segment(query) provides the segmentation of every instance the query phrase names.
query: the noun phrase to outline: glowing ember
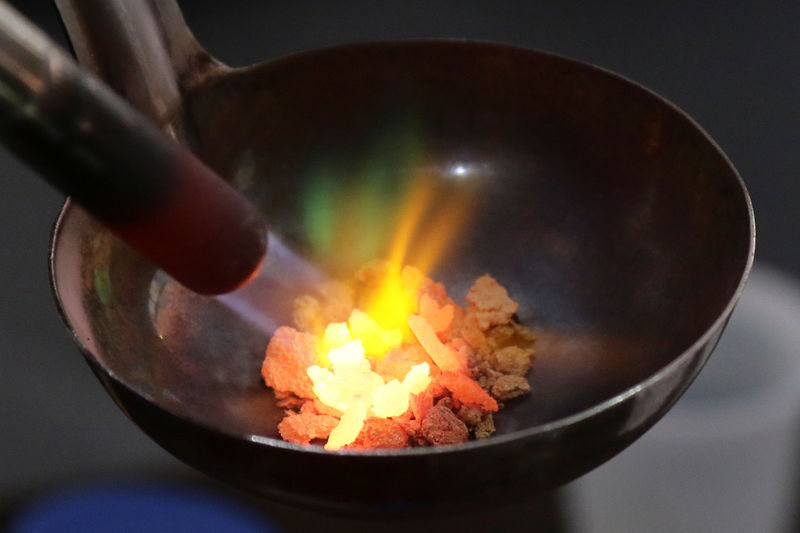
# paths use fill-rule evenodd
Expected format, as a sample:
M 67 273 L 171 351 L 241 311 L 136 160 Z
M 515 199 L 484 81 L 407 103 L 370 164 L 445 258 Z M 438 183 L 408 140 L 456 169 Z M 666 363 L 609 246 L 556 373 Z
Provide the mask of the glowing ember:
M 438 337 L 435 330 L 427 320 L 421 316 L 415 314 L 408 317 L 408 322 L 411 329 L 419 342 L 436 364 L 442 371 L 463 372 L 467 371 L 467 361 L 461 357 L 456 351 L 442 343 Z
M 262 370 L 266 382 L 272 386 L 282 405 L 290 410 L 278 428 L 285 439 L 302 444 L 327 437 L 326 449 L 385 447 L 459 443 L 471 436 L 484 439 L 494 431 L 492 416 L 500 407 L 497 400 L 507 401 L 530 390 L 523 375 L 531 365 L 533 334 L 512 319 L 517 307 L 502 286 L 489 276 L 482 276 L 470 290 L 466 309 L 452 302 L 443 286 L 434 282 L 412 267 L 397 269 L 383 263 L 372 263 L 360 271 L 351 291 L 343 284 L 333 292 L 328 285 L 320 290 L 321 298 L 305 296 L 296 299 L 297 315 L 307 331 L 301 332 L 285 327 L 271 340 Z M 341 300 L 326 301 L 327 294 L 345 295 L 352 306 L 347 321 L 324 324 L 323 316 L 345 316 Z M 369 314 L 355 307 L 359 301 L 370 310 Z M 303 349 L 295 354 L 299 359 L 292 358 L 292 349 Z M 292 374 L 302 367 L 305 375 Z M 333 314 L 326 306 L 337 309 Z
M 471 215 L 480 204 L 479 181 L 470 180 L 465 170 L 457 187 L 431 169 L 424 148 L 424 122 L 417 115 L 405 117 L 366 143 L 363 169 L 323 155 L 311 168 L 310 185 L 303 197 L 302 227 L 312 255 L 334 271 L 351 271 L 368 258 L 383 256 L 386 261 L 373 261 L 361 267 L 350 281 L 331 280 L 294 300 L 293 327 L 280 327 L 270 341 L 261 370 L 266 384 L 271 387 L 287 416 L 277 425 L 282 438 L 297 444 L 321 443 L 329 450 L 385 448 L 461 443 L 470 438 L 486 438 L 494 432 L 493 414 L 501 407 L 497 401 L 508 401 L 530 390 L 524 375 L 531 366 L 533 334 L 514 320 L 517 305 L 491 276 L 481 276 L 465 296 L 467 302 L 461 306 L 450 298 L 444 285 L 427 277 L 466 228 Z

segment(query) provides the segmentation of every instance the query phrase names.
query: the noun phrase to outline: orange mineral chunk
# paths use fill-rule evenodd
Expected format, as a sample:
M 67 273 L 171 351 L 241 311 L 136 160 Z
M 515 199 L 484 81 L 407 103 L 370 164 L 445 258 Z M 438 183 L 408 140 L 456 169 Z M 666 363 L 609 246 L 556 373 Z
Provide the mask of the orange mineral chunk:
M 391 350 L 383 357 L 375 361 L 375 371 L 381 375 L 387 380 L 395 379 L 402 381 L 413 366 L 423 363 L 428 363 L 430 367 L 435 368 L 432 360 L 421 346 L 417 345 L 409 345 Z
M 447 341 L 446 345 L 458 354 L 459 358 L 465 361 L 471 361 L 474 357 L 474 352 L 468 343 L 462 338 L 455 337 Z
M 507 291 L 493 278 L 486 274 L 476 280 L 467 295 L 466 300 L 470 303 L 470 307 L 474 312 L 481 330 L 487 330 L 489 327 L 508 323 L 518 308 L 518 304 L 509 297 Z
M 440 341 L 435 331 L 428 321 L 422 316 L 414 314 L 408 317 L 408 324 L 420 344 L 425 350 L 434 362 L 442 371 L 457 372 L 463 373 L 467 371 L 467 362 L 462 355 Z
M 434 397 L 428 388 L 419 394 L 417 394 L 412 396 L 411 401 L 411 409 L 413 416 L 416 420 L 423 420 L 428 411 L 434 406 Z
M 315 395 L 312 389 L 313 384 L 305 371 L 308 367 L 317 363 L 316 350 L 316 339 L 312 334 L 298 331 L 290 327 L 283 326 L 277 329 L 266 350 L 266 356 L 262 365 L 262 375 L 266 385 L 277 391 L 290 392 L 299 397 L 313 399 Z
M 356 440 L 351 446 L 355 448 L 378 449 L 405 448 L 408 444 L 408 434 L 401 423 L 388 418 L 381 418 L 371 417 L 364 421 L 364 424 Z
M 421 293 L 426 295 L 436 301 L 442 306 L 451 305 L 454 307 L 458 306 L 448 295 L 444 284 L 430 280 L 426 278 L 428 283 L 424 283 L 421 289 Z
M 304 409 L 303 413 L 295 413 L 291 412 L 278 424 L 278 429 L 283 439 L 298 444 L 309 444 L 311 440 L 318 439 L 326 439 L 338 423 L 338 419 L 332 416 L 324 414 L 318 414 Z
M 453 321 L 454 309 L 453 305 L 444 305 L 440 306 L 438 302 L 431 297 L 426 293 L 422 293 L 419 302 L 419 314 L 426 319 L 437 334 L 447 331 Z
M 361 268 L 351 282 L 331 281 L 316 286 L 312 294 L 301 295 L 295 300 L 293 318 L 298 329 L 283 326 L 273 334 L 261 369 L 265 383 L 274 390 L 278 405 L 287 411 L 277 430 L 286 441 L 306 445 L 326 438 L 325 450 L 387 449 L 461 443 L 471 438 L 486 438 L 495 431 L 493 416 L 502 403 L 531 392 L 526 377 L 534 356 L 534 333 L 514 320 L 518 305 L 498 282 L 487 274 L 477 279 L 466 296 L 468 307 L 453 302 L 442 283 L 435 282 L 417 267 L 401 265 L 394 261 L 374 261 Z
M 477 317 L 474 311 L 466 312 L 459 307 L 454 315 L 453 326 L 452 324 L 453 335 L 461 338 L 475 351 L 479 353 L 483 353 L 487 351 L 488 345 L 486 336 L 479 326 Z
M 309 399 L 296 397 L 293 393 L 286 391 L 275 390 L 275 396 L 277 401 L 277 405 L 283 409 L 296 410 L 302 407 Z
M 439 383 L 452 393 L 454 399 L 466 405 L 473 405 L 478 406 L 485 411 L 492 412 L 498 411 L 498 404 L 479 384 L 469 377 L 462 374 L 451 372 L 442 372 L 437 379 Z

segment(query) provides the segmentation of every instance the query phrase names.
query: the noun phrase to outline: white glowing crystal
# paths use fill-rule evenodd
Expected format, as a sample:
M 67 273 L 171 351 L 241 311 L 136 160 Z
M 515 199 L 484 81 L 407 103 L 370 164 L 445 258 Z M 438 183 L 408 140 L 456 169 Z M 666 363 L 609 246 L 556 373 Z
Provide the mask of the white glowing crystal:
M 365 357 L 365 353 L 362 341 L 358 339 L 336 348 L 331 349 L 328 353 L 328 357 L 334 368 L 334 372 L 338 368 L 342 370 L 349 370 L 351 366 L 363 367 L 363 363 L 369 364 Z
M 418 394 L 422 392 L 427 388 L 431 381 L 429 373 L 430 369 L 428 363 L 424 362 L 413 366 L 406 375 L 403 381 L 403 387 L 411 394 Z
M 386 418 L 402 415 L 408 408 L 409 404 L 408 392 L 401 382 L 395 379 L 379 388 L 376 392 L 371 409 L 375 416 Z
M 359 402 L 352 405 L 351 408 L 344 412 L 338 424 L 331 433 L 325 445 L 325 449 L 332 450 L 336 450 L 356 440 L 363 426 L 367 413 L 367 408 L 364 402 Z
M 312 365 L 307 370 L 307 374 L 313 383 L 313 392 L 322 403 L 343 413 L 338 424 L 329 437 L 325 449 L 336 450 L 356 440 L 368 415 L 386 418 L 400 416 L 409 409 L 409 395 L 420 393 L 430 384 L 429 367 L 427 363 L 421 363 L 412 367 L 401 382 L 395 379 L 385 384 L 382 377 L 371 369 L 370 363 L 365 356 L 365 350 L 361 339 L 356 339 L 329 350 L 326 356 L 331 365 L 330 369 Z M 326 337 L 330 329 L 330 339 L 346 340 L 343 332 L 337 324 L 336 329 L 326 328 Z
M 326 354 L 332 349 L 339 348 L 349 343 L 353 340 L 350 335 L 350 331 L 346 322 L 341 322 L 337 323 L 330 323 L 326 328 L 323 335 L 320 348 L 321 353 Z

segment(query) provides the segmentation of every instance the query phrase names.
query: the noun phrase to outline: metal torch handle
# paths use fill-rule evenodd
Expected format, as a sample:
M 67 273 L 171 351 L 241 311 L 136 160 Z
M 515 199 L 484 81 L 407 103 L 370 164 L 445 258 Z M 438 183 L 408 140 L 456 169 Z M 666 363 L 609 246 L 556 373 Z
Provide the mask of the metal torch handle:
M 264 222 L 252 206 L 186 149 L 165 136 L 147 118 L 127 105 L 119 96 L 75 64 L 73 60 L 38 29 L 5 3 L 0 1 L 0 139 L 20 157 L 56 186 L 74 199 L 121 238 L 189 288 L 201 293 L 220 293 L 234 289 L 256 271 L 265 251 L 266 236 Z
M 182 105 L 182 88 L 196 77 L 203 77 L 208 69 L 225 68 L 207 53 L 192 35 L 175 0 L 55 0 L 80 65 L 94 74 L 165 132 L 184 143 L 191 145 L 191 136 Z

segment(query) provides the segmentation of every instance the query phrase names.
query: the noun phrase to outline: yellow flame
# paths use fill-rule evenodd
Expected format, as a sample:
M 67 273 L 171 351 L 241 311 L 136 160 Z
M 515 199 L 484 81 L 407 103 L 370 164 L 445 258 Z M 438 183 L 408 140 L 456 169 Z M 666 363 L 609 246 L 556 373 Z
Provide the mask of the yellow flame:
M 353 338 L 360 339 L 363 343 L 366 355 L 374 357 L 379 357 L 383 355 L 390 349 L 399 346 L 402 341 L 402 333 L 398 328 L 386 329 L 382 327 L 369 315 L 355 308 L 349 317 L 348 322 L 350 333 Z
M 404 332 L 408 315 L 416 311 L 418 285 L 411 287 L 404 283 L 398 271 L 390 266 L 379 287 L 373 295 L 367 308 L 370 317 L 383 328 Z
M 383 328 L 396 328 L 407 333 L 406 323 L 408 316 L 418 311 L 418 293 L 423 276 L 408 275 L 408 269 L 402 269 L 405 264 L 413 265 L 422 274 L 427 274 L 434 269 L 442 257 L 464 228 L 474 208 L 474 189 L 463 184 L 457 191 L 437 192 L 437 185 L 433 178 L 420 173 L 411 180 L 407 193 L 397 216 L 396 229 L 387 253 L 389 265 L 381 285 L 375 292 L 367 308 L 368 314 Z
M 426 274 L 430 273 L 436 266 L 448 249 L 461 233 L 472 213 L 473 203 L 467 192 L 450 196 L 447 200 L 435 206 L 436 212 L 432 220 L 419 229 L 423 234 L 414 244 L 413 248 L 406 259 L 407 263 L 413 265 Z
M 389 250 L 389 261 L 391 269 L 390 273 L 398 274 L 404 262 L 406 254 L 412 239 L 419 226 L 424 214 L 431 204 L 434 198 L 434 183 L 430 177 L 420 174 L 412 179 L 403 206 L 400 210 L 392 243 Z
M 397 211 L 386 205 L 368 202 L 374 197 L 389 198 L 378 185 L 373 186 L 375 194 L 368 197 L 352 196 L 357 200 L 343 206 L 340 223 L 335 225 L 333 234 L 344 234 L 346 243 L 375 242 L 367 234 L 381 235 L 379 226 L 393 223 L 394 231 L 385 256 L 388 260 L 388 268 L 363 308 L 366 312 L 355 309 L 345 323 L 329 324 L 319 344 L 319 366 L 308 367 L 308 374 L 314 383 L 313 390 L 322 403 L 343 413 L 324 447 L 336 450 L 356 440 L 368 416 L 387 417 L 400 416 L 409 409 L 410 395 L 422 392 L 431 382 L 427 362 L 412 367 L 402 381 L 394 379 L 385 384 L 382 377 L 371 369 L 369 357 L 374 361 L 391 349 L 419 337 L 423 347 L 433 353 L 435 364 L 448 369 L 460 369 L 462 364 L 457 354 L 440 342 L 431 326 L 420 317 L 409 326 L 409 320 L 419 312 L 419 292 L 427 274 L 433 270 L 464 228 L 473 209 L 474 185 L 463 182 L 453 190 L 444 186 L 439 178 L 420 172 L 409 179 L 405 194 Z M 315 225 L 327 230 L 319 234 L 321 242 L 332 240 L 323 219 Z M 316 198 L 321 202 L 331 195 L 320 193 Z M 359 209 L 362 203 L 371 203 L 371 210 Z M 374 224 L 368 223 L 371 216 L 378 217 Z M 404 267 L 407 263 L 417 268 Z

